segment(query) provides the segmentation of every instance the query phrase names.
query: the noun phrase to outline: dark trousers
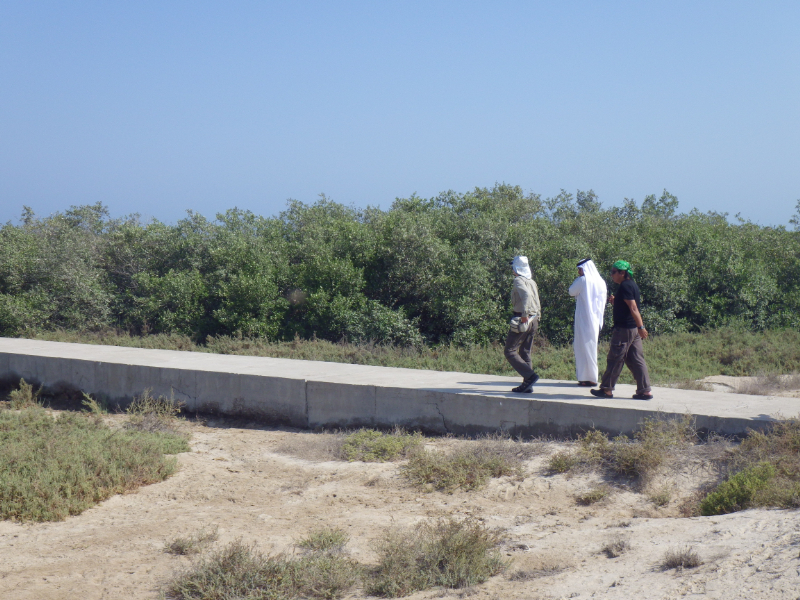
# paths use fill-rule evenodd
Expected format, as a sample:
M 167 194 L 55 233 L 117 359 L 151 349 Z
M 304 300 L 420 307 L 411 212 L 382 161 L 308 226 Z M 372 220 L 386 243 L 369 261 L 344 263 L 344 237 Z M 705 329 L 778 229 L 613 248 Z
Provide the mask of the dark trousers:
M 651 390 L 648 369 L 644 359 L 642 340 L 636 328 L 630 329 L 614 328 L 607 357 L 607 367 L 603 375 L 600 387 L 607 390 L 613 390 L 622 370 L 623 365 L 627 365 L 637 383 L 637 394 L 649 394 Z
M 521 333 L 516 333 L 509 331 L 506 341 L 504 351 L 505 358 L 518 373 L 525 379 L 535 373 L 531 365 L 531 349 L 534 337 L 538 329 L 539 316 L 529 319 L 530 326 L 527 332 Z

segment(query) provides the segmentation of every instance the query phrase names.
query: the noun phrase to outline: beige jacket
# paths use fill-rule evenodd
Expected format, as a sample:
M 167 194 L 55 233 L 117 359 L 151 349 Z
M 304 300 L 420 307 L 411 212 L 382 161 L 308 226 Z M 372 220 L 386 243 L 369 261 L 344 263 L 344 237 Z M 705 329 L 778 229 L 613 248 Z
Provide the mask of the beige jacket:
M 541 322 L 541 309 L 537 285 L 534 280 L 520 276 L 516 276 L 513 283 L 512 296 L 513 311 L 522 315 L 531 316 L 539 316 Z

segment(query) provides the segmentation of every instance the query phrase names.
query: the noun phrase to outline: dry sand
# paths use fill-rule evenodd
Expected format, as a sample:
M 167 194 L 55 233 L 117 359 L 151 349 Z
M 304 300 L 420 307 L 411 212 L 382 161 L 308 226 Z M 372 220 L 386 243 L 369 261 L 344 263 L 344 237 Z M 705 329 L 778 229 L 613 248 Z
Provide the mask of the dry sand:
M 1 600 L 92 599 L 157 599 L 165 581 L 192 563 L 190 558 L 165 553 L 165 543 L 208 526 L 219 526 L 217 548 L 237 538 L 256 543 L 264 552 L 292 552 L 294 540 L 322 526 L 343 528 L 352 536 L 348 547 L 358 561 L 375 562 L 372 544 L 384 528 L 443 515 L 472 515 L 506 531 L 503 553 L 513 562 L 506 572 L 471 590 L 427 590 L 410 598 L 586 598 L 659 599 L 688 598 L 797 599 L 800 595 L 800 521 L 795 510 L 753 510 L 720 517 L 680 518 L 679 503 L 712 475 L 710 463 L 701 449 L 674 467 L 669 477 L 650 483 L 650 490 L 671 485 L 674 499 L 665 508 L 656 508 L 647 495 L 620 488 L 600 504 L 578 506 L 574 497 L 600 482 L 596 474 L 546 476 L 544 469 L 549 454 L 565 446 L 557 443 L 540 443 L 539 453 L 527 463 L 525 480 L 498 479 L 479 492 L 438 493 L 414 489 L 401 476 L 398 463 L 350 463 L 323 459 L 334 436 L 218 421 L 186 424 L 192 435 L 192 452 L 179 455 L 180 471 L 170 479 L 126 495 L 116 496 L 82 514 L 57 523 L 34 524 L 0 523 L 0 596 Z M 659 566 L 666 551 L 692 546 L 705 563 L 696 569 L 661 571 Z M 618 536 L 629 542 L 632 549 L 618 558 L 608 558 L 600 549 Z M 437 438 L 432 446 L 473 442 Z M 519 572 L 528 572 L 527 581 L 513 578 Z M 350 597 L 365 597 L 360 590 Z

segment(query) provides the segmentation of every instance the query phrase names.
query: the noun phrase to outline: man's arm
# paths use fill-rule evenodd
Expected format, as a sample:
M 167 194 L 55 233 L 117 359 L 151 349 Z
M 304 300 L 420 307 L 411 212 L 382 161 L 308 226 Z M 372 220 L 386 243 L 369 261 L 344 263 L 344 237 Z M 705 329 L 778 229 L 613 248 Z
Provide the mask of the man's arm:
M 629 299 L 624 299 L 630 310 L 632 316 L 639 330 L 640 335 L 642 339 L 646 339 L 649 335 L 647 331 L 644 327 L 642 318 L 639 310 L 635 300 Z

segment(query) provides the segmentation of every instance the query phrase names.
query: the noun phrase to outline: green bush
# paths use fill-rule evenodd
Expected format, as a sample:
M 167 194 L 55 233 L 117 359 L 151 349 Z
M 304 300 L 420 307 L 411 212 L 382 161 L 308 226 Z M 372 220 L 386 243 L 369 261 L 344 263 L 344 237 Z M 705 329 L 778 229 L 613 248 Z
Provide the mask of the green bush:
M 744 222 L 730 223 L 721 213 L 677 212 L 678 200 L 667 192 L 604 209 L 593 192 L 561 193 L 551 199 L 524 193 L 520 187 L 500 184 L 463 193 L 446 192 L 432 198 L 398 198 L 388 210 L 350 208 L 323 198 L 311 205 L 292 201 L 278 217 L 262 217 L 235 208 L 210 219 L 192 212 L 174 225 L 134 218 L 112 219 L 101 204 L 75 207 L 41 219 L 26 207 L 20 223 L 0 226 L 0 335 L 26 335 L 46 329 L 96 330 L 114 326 L 133 333 L 182 334 L 199 343 L 217 335 L 290 341 L 294 338 L 357 342 L 369 341 L 415 347 L 426 345 L 492 345 L 507 333 L 510 281 L 508 260 L 517 253 L 528 255 L 542 296 L 541 334 L 559 347 L 571 340 L 574 306 L 567 294 L 579 258 L 591 255 L 604 275 L 618 257 L 631 261 L 642 293 L 642 313 L 650 331 L 657 334 L 689 332 L 744 324 L 744 330 L 786 329 L 795 333 L 800 325 L 800 237 L 796 232 Z M 760 352 L 737 342 L 724 359 L 735 370 Z M 675 379 L 686 379 L 689 371 L 676 368 Z M 609 335 L 611 318 L 607 318 L 603 338 Z

